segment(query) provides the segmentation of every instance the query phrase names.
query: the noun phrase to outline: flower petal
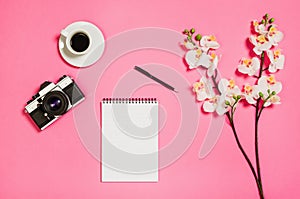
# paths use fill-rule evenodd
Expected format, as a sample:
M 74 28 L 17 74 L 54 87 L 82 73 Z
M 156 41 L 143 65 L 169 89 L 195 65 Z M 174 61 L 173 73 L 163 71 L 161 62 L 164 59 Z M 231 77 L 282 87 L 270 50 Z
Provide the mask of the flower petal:
M 219 97 L 216 109 L 216 111 L 218 115 L 222 115 L 228 111 L 227 106 L 225 104 L 225 100 L 226 96 L 227 95 L 223 94 Z
M 262 44 L 261 45 L 260 47 L 261 51 L 265 51 L 270 49 L 272 47 L 272 43 L 270 42 L 266 42 Z
M 207 97 L 207 93 L 203 90 L 199 90 L 201 91 L 197 92 L 197 99 L 198 101 L 202 101 L 206 99 Z
M 253 49 L 253 51 L 254 51 L 256 55 L 261 55 L 262 54 L 262 50 L 257 46 L 256 45 Z
M 273 43 L 273 45 L 277 45 L 279 41 L 280 42 L 283 38 L 283 33 L 279 31 L 277 31 L 275 35 L 272 37 Z
M 204 53 L 202 53 L 198 61 L 198 65 L 200 66 L 200 65 L 206 68 L 209 68 L 211 65 L 211 58 L 208 54 Z
M 280 55 L 277 61 L 277 69 L 283 69 L 284 68 L 285 56 L 284 55 Z
M 252 34 L 249 38 L 250 42 L 255 46 L 257 46 L 257 44 L 256 37 L 253 35 Z
M 260 65 L 260 61 L 257 57 L 253 57 L 255 58 L 252 58 L 252 65 L 253 69 L 257 71 L 258 69 L 259 71 Z
M 272 86 L 270 89 L 271 91 L 275 91 L 276 93 L 277 94 L 281 92 L 282 88 L 282 83 L 281 82 L 277 82 L 273 85 Z
M 263 87 L 267 88 L 268 83 L 267 82 L 267 76 L 261 76 L 258 81 L 258 85 L 261 87 Z
M 256 99 L 255 101 L 254 98 L 250 96 L 246 96 L 245 98 L 248 103 L 251 104 L 255 104 L 256 103 Z
M 214 112 L 216 110 L 217 104 L 216 103 L 212 103 L 209 101 L 205 101 L 203 104 L 203 110 L 206 112 Z
M 267 54 L 269 58 L 271 63 L 275 62 L 274 61 L 274 55 L 272 50 L 267 50 Z
M 265 102 L 263 106 L 266 107 L 270 106 L 271 104 L 272 103 L 268 101 L 266 102 Z
M 187 63 L 188 64 L 190 69 L 196 68 L 196 67 L 200 66 L 198 62 L 197 54 L 198 56 L 198 54 L 196 50 L 191 50 L 187 52 L 185 56 L 185 59 Z
M 219 82 L 218 84 L 218 88 L 221 93 L 225 93 L 227 90 L 228 84 L 229 86 L 229 81 L 226 79 L 222 78 Z
M 200 45 L 202 46 L 202 50 L 205 52 L 206 52 L 210 49 L 216 49 L 220 47 L 219 43 L 215 40 L 211 40 L 212 37 L 214 38 L 214 36 L 207 36 L 203 36 L 200 41 Z
M 270 63 L 269 68 L 268 66 L 268 71 L 271 73 L 275 73 L 277 70 L 276 64 Z
M 250 73 L 250 69 L 244 65 L 239 65 L 238 67 L 238 71 L 243 74 L 249 74 Z

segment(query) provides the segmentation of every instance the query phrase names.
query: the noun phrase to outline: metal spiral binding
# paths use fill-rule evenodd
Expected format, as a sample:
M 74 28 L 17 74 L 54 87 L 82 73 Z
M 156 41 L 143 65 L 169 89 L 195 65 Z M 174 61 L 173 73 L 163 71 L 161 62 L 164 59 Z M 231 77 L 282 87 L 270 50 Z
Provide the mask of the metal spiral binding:
M 155 98 L 103 98 L 102 101 L 103 104 L 153 104 L 157 103 L 157 99 Z

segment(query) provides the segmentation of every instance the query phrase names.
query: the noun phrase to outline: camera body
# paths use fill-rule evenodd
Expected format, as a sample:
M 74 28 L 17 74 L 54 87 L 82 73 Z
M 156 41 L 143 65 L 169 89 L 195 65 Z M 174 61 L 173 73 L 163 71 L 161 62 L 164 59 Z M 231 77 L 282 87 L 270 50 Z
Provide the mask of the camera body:
M 29 115 L 41 131 L 43 130 L 67 112 L 73 107 L 77 105 L 85 99 L 84 95 L 72 78 L 69 76 L 63 75 L 56 84 L 52 82 L 47 81 L 40 85 L 40 89 L 38 93 L 32 97 L 32 99 L 28 101 L 25 107 L 25 112 L 29 114 Z

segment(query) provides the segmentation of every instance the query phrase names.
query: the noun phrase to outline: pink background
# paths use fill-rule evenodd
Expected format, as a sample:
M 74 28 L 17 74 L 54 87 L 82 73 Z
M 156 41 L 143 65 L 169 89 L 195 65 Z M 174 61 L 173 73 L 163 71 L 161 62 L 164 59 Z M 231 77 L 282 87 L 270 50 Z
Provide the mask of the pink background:
M 0 83 L 2 95 L 1 101 L 0 150 L 0 198 L 122 198 L 258 198 L 256 187 L 250 171 L 238 150 L 229 125 L 225 124 L 222 134 L 213 151 L 205 159 L 198 159 L 198 152 L 210 123 L 210 116 L 202 113 L 197 136 L 191 146 L 180 159 L 160 171 L 160 181 L 156 183 L 100 183 L 100 163 L 89 154 L 81 143 L 75 128 L 72 114 L 67 114 L 53 125 L 39 134 L 23 111 L 26 102 L 37 91 L 39 84 L 46 80 L 56 81 L 62 74 L 76 75 L 79 69 L 70 66 L 61 59 L 57 49 L 57 40 L 60 30 L 72 22 L 80 20 L 91 21 L 102 30 L 106 39 L 126 30 L 145 27 L 160 27 L 180 31 L 186 28 L 194 27 L 203 34 L 215 34 L 222 46 L 217 52 L 223 56 L 219 67 L 225 77 L 236 77 L 235 72 L 239 59 L 244 56 L 248 56 L 249 51 L 245 44 L 245 40 L 249 36 L 251 20 L 260 18 L 264 13 L 269 12 L 286 36 L 280 46 L 286 56 L 285 69 L 276 76 L 285 85 L 281 95 L 283 104 L 263 112 L 260 129 L 261 165 L 266 198 L 299 198 L 300 173 L 299 148 L 300 139 L 299 128 L 300 116 L 297 104 L 299 99 L 298 76 L 299 59 L 297 47 L 299 43 L 300 25 L 299 21 L 300 15 L 298 1 L 241 1 L 237 0 L 193 1 L 160 1 L 156 0 L 122 1 L 98 1 L 94 0 L 76 1 L 72 0 L 58 1 L 1 1 L 0 15 L 1 21 L 1 45 L 0 52 L 1 62 Z M 196 72 L 187 72 L 181 58 L 154 50 L 133 52 L 120 58 L 108 68 L 116 73 L 105 73 L 100 83 L 105 80 L 108 85 L 113 83 L 124 73 L 131 70 L 133 64 L 159 63 L 167 65 L 185 76 L 191 83 L 199 79 Z M 141 87 L 140 93 L 156 94 L 157 89 L 161 95 L 162 105 L 165 105 L 170 117 L 163 130 L 161 145 L 167 144 L 178 127 L 174 125 L 180 112 L 177 103 L 166 103 L 174 98 L 171 93 L 158 86 Z M 253 108 L 241 108 L 237 113 L 238 121 L 236 125 L 243 144 L 253 158 Z M 111 86 L 99 86 L 97 92 L 99 97 L 103 97 L 101 93 L 112 93 Z M 244 80 L 240 78 L 236 81 L 241 84 Z

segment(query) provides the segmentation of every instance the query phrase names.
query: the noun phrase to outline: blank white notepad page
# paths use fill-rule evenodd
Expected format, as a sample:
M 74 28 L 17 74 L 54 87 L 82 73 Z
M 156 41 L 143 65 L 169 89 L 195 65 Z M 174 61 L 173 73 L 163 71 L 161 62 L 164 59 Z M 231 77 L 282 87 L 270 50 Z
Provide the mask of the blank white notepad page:
M 152 99 L 104 99 L 101 103 L 101 120 L 102 126 L 101 149 L 101 176 L 102 182 L 158 182 L 158 104 L 156 100 Z

